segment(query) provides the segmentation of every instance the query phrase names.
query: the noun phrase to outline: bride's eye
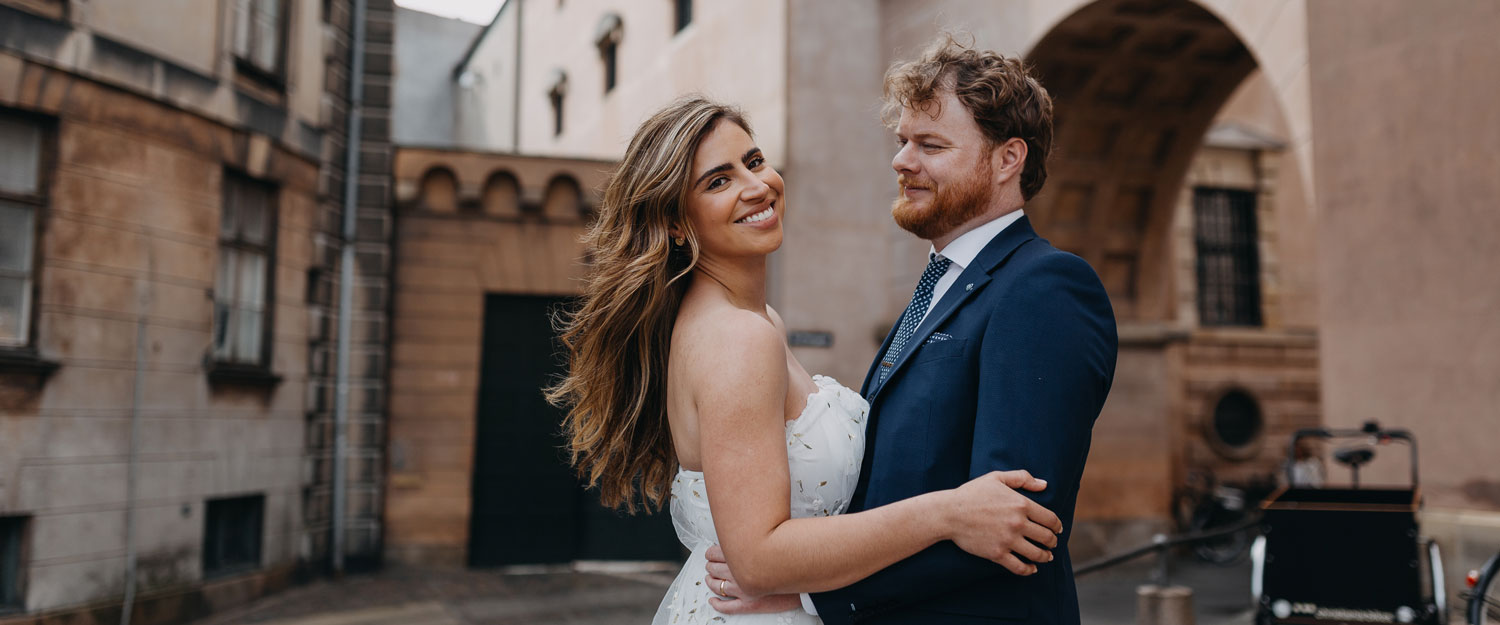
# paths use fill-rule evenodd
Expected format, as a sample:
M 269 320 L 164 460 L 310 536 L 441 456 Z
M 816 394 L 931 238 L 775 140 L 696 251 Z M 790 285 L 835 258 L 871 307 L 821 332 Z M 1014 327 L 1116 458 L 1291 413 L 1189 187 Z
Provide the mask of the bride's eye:
M 705 190 L 713 190 L 727 183 L 728 177 L 720 176 L 710 180 Z

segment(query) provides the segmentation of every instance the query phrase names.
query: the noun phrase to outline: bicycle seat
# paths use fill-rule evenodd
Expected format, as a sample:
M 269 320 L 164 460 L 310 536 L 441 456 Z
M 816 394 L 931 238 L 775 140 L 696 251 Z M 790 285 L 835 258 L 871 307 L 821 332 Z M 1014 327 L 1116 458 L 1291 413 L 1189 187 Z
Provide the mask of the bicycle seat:
M 1374 451 L 1368 447 L 1361 446 L 1359 447 L 1348 447 L 1339 449 L 1335 451 L 1334 456 L 1335 460 L 1340 463 L 1355 468 L 1367 463 L 1373 459 Z

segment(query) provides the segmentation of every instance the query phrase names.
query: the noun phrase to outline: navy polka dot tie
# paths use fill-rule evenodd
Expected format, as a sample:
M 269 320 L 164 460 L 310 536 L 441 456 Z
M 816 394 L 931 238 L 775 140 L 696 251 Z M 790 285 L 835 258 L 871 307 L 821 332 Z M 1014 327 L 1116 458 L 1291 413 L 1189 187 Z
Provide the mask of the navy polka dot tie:
M 951 263 L 949 259 L 932 254 L 929 262 L 920 279 L 910 303 L 901 317 L 897 332 L 880 363 L 878 379 L 882 384 L 891 372 L 906 343 L 911 337 L 924 317 L 931 301 L 936 283 L 947 271 Z

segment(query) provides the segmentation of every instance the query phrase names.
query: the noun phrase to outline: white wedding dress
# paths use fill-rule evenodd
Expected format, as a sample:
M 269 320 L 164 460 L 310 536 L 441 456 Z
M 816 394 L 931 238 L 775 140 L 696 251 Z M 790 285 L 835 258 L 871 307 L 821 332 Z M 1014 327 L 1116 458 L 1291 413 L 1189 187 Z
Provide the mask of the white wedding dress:
M 792 518 L 837 515 L 846 509 L 856 485 L 863 456 L 868 403 L 857 393 L 824 376 L 813 376 L 816 386 L 800 416 L 785 425 L 790 474 L 790 511 Z M 822 621 L 800 609 L 771 614 L 723 615 L 713 609 L 708 600 L 716 594 L 705 586 L 705 551 L 718 541 L 701 472 L 679 469 L 672 485 L 670 510 L 678 538 L 692 551 L 683 568 L 670 587 L 653 620 L 653 625 L 727 624 L 738 625 L 818 624 Z

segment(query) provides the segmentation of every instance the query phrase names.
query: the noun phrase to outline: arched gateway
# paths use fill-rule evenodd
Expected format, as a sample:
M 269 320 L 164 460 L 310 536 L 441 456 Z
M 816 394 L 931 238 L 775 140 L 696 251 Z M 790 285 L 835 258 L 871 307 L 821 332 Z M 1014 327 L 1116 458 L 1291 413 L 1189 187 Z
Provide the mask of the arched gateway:
M 1082 555 L 1129 543 L 1171 524 L 1175 501 L 1205 473 L 1232 483 L 1249 484 L 1272 475 L 1283 458 L 1285 436 L 1294 429 L 1320 423 L 1316 338 L 1311 317 L 1287 320 L 1284 282 L 1312 265 L 1308 246 L 1287 252 L 1281 229 L 1305 230 L 1311 200 L 1305 9 L 1302 2 L 1229 3 L 1180 0 L 1100 0 L 1049 5 L 1036 20 L 1025 55 L 1055 99 L 1057 133 L 1047 188 L 1026 208 L 1039 232 L 1057 246 L 1079 254 L 1094 266 L 1109 290 L 1121 328 L 1122 346 L 1115 390 L 1096 428 L 1095 443 L 1080 498 L 1075 553 Z M 1248 81 L 1259 81 L 1260 106 L 1280 121 L 1280 136 L 1265 136 L 1225 121 L 1226 105 Z M 1227 394 L 1251 403 L 1258 422 L 1241 427 L 1252 436 L 1226 436 L 1217 413 Z

